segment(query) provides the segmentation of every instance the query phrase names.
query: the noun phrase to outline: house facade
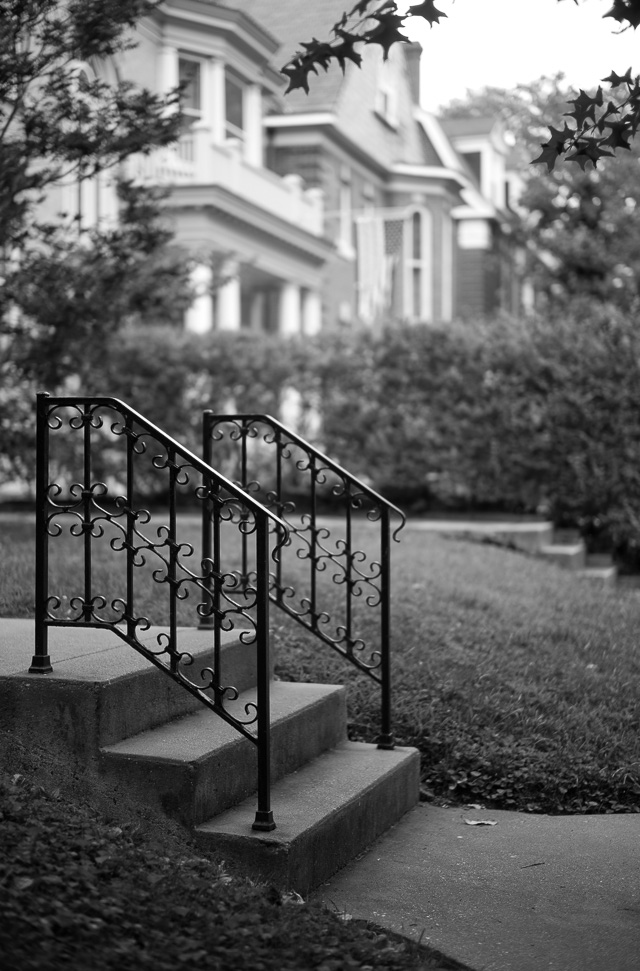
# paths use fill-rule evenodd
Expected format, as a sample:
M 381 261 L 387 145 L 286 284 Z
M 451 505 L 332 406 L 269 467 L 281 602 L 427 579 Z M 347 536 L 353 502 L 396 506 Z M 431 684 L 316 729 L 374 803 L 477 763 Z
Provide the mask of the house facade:
M 297 90 L 285 96 L 286 81 L 279 71 L 305 38 L 324 37 L 345 8 L 342 0 L 311 4 L 303 0 L 167 0 L 137 27 L 137 47 L 118 56 L 116 64 L 93 66 L 105 76 L 123 77 L 160 93 L 182 85 L 183 132 L 177 145 L 128 161 L 127 176 L 169 189 L 166 210 L 178 243 L 193 255 L 198 296 L 186 317 L 192 331 L 254 329 L 285 334 L 310 334 L 339 324 L 375 326 L 392 319 L 417 323 L 446 322 L 457 316 L 512 309 L 518 298 L 509 233 L 513 218 L 505 188 L 507 147 L 500 129 L 490 121 L 467 128 L 451 121 L 445 125 L 419 108 L 419 44 L 394 45 L 386 62 L 375 44 L 364 48 L 362 69 L 348 63 L 344 75 L 338 66 L 310 78 L 310 95 Z M 89 184 L 62 186 L 47 205 L 81 213 L 84 223 L 118 216 L 107 174 Z

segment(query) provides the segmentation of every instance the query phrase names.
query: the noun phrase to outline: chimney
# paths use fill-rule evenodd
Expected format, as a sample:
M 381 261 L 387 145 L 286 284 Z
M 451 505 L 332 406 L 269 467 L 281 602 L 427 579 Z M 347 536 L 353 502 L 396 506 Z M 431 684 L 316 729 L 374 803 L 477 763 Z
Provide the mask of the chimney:
M 408 77 L 412 101 L 417 105 L 420 103 L 420 59 L 422 52 L 422 48 L 420 42 L 410 42 L 402 45 L 405 53 Z

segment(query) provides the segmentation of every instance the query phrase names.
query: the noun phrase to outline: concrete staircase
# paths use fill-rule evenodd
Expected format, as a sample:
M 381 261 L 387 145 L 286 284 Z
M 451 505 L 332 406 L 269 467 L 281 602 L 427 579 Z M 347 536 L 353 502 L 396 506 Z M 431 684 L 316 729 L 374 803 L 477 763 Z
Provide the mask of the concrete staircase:
M 52 628 L 50 634 L 53 674 L 26 675 L 30 648 L 22 652 L 19 669 L 0 672 L 0 695 L 5 716 L 28 720 L 33 731 L 40 723 L 74 752 L 92 761 L 116 783 L 187 827 L 204 849 L 213 851 L 251 875 L 306 894 L 367 847 L 417 802 L 419 789 L 419 756 L 414 749 L 379 750 L 373 745 L 346 740 L 346 692 L 342 686 L 272 682 L 272 805 L 277 828 L 268 834 L 253 831 L 257 761 L 255 746 L 108 630 Z M 256 699 L 252 652 L 233 631 L 225 636 L 222 665 L 225 683 L 234 684 L 241 693 L 234 705 L 239 711 Z M 197 629 L 181 630 L 181 648 L 191 651 L 197 669 L 212 662 L 211 634 Z M 32 641 L 33 625 L 26 621 L 4 621 L 10 625 L 27 625 L 17 640 Z M 150 629 L 145 638 L 152 642 L 161 629 Z
M 606 586 L 615 586 L 617 579 L 617 569 L 610 555 L 602 554 L 588 554 L 584 541 L 577 530 L 554 530 L 552 542 L 541 544 L 538 555 L 554 563 L 564 569 L 570 570 L 581 578 L 594 581 Z

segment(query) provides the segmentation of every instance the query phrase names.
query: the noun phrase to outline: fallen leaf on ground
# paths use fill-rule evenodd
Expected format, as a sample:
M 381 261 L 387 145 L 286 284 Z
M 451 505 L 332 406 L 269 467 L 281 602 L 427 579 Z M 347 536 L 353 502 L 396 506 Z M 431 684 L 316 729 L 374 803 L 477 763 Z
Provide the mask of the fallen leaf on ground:
M 493 826 L 497 825 L 497 821 L 491 820 L 474 820 L 464 819 L 465 824 L 473 826 Z

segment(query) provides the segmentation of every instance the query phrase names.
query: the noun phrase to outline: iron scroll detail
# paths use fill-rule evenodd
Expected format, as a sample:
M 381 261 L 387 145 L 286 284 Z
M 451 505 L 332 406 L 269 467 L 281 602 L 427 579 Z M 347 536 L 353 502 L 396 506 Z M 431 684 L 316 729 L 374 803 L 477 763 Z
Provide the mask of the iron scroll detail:
M 406 518 L 400 510 L 321 451 L 269 415 L 216 414 L 207 410 L 203 417 L 203 456 L 208 464 L 215 463 L 246 492 L 254 496 L 286 525 L 287 539 L 279 525 L 272 526 L 272 540 L 282 553 L 274 562 L 270 577 L 270 598 L 273 603 L 380 686 L 381 702 L 379 748 L 394 748 L 391 726 L 390 617 L 391 601 L 390 568 L 392 542 L 397 540 Z M 248 548 L 242 550 L 241 583 L 250 585 L 254 570 Z M 373 555 L 362 548 L 363 524 L 376 534 L 377 552 Z M 296 580 L 291 582 L 286 565 L 297 560 Z M 207 525 L 205 521 L 202 550 L 207 549 Z M 300 580 L 300 566 L 307 577 Z
M 30 672 L 44 675 L 52 670 L 47 637 L 50 627 L 89 627 L 109 630 L 184 688 L 258 748 L 258 804 L 253 828 L 271 831 L 275 826 L 270 805 L 269 616 L 271 563 L 275 564 L 290 533 L 285 522 L 275 513 L 120 400 L 111 397 L 53 396 L 37 394 L 36 549 L 36 642 Z M 256 701 L 237 710 L 238 689 L 222 677 L 222 636 L 235 630 L 240 641 L 256 652 Z M 183 629 L 200 625 L 211 632 L 206 664 L 181 645 Z M 197 551 L 193 536 L 184 539 L 185 527 L 195 512 L 209 520 L 209 532 L 217 537 L 210 549 Z M 255 567 L 249 583 L 242 571 L 240 548 L 250 552 Z M 162 622 L 156 632 L 151 610 L 162 611 Z M 62 568 L 54 569 L 56 556 Z

